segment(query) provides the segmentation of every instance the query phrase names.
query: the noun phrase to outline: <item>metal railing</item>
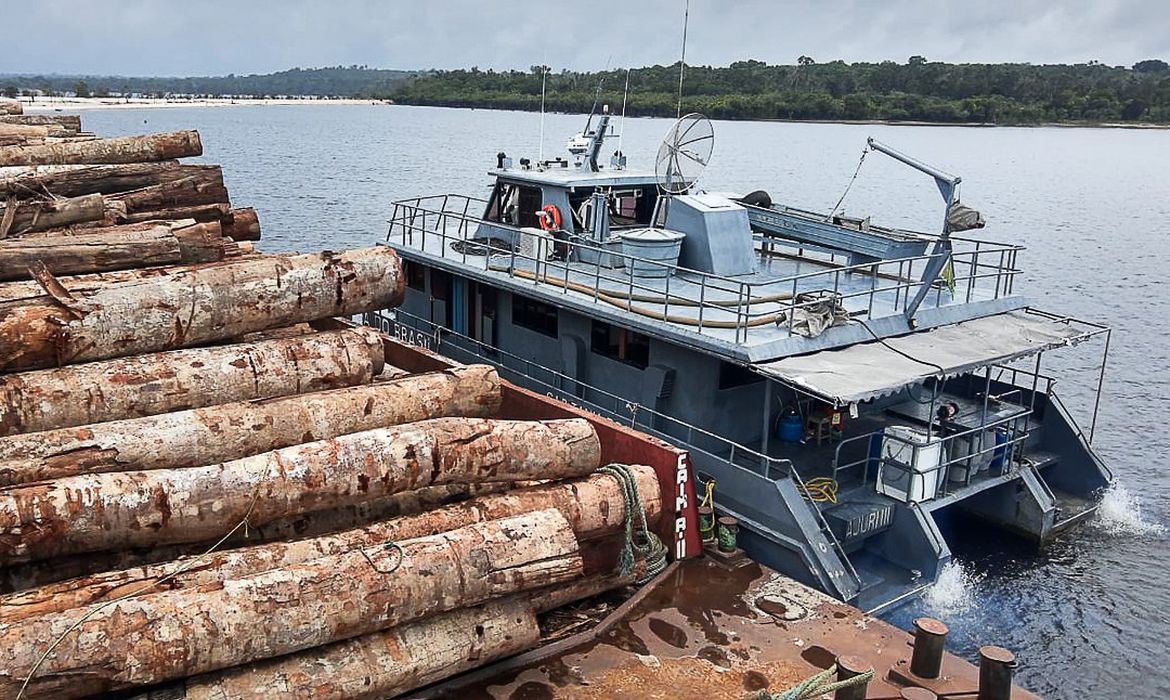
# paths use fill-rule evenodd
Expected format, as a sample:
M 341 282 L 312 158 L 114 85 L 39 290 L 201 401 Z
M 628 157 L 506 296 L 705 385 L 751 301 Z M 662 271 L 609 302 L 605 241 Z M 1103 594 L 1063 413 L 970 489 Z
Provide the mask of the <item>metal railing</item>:
M 736 467 L 770 479 L 780 476 L 795 476 L 791 460 L 770 456 L 714 433 L 589 384 L 529 359 L 504 350 L 399 309 L 391 313 L 376 311 L 363 314 L 361 323 L 381 331 L 404 343 L 419 346 L 463 362 L 485 362 L 496 366 L 506 380 L 537 386 L 549 396 L 582 409 L 631 426 L 692 450 L 697 450 Z M 580 387 L 581 396 L 564 386 Z M 409 323 L 401 321 L 398 317 L 409 318 Z M 717 446 L 713 448 L 703 448 L 704 444 Z M 448 342 L 456 338 L 458 343 Z
M 1022 455 L 1023 444 L 1032 432 L 1027 421 L 1032 415 L 1031 409 L 1020 405 L 1020 412 L 964 430 L 941 436 L 932 436 L 924 443 L 881 430 L 843 440 L 836 446 L 831 476 L 836 481 L 841 471 L 862 467 L 862 487 L 868 483 L 869 466 L 875 458 L 867 449 L 865 457 L 842 465 L 841 460 L 842 449 L 847 445 L 860 442 L 868 446 L 875 439 L 883 441 L 882 454 L 876 458 L 882 467 L 900 472 L 912 479 L 917 475 L 927 483 L 937 474 L 934 493 L 924 495 L 926 500 L 949 494 L 951 467 L 961 466 L 967 471 L 961 481 L 962 487 L 970 486 L 984 458 L 989 464 L 1002 459 L 1003 474 L 1010 473 L 1017 458 Z M 936 449 L 939 454 L 939 462 L 926 469 L 917 469 L 923 451 Z M 909 449 L 909 459 L 904 460 L 885 455 L 886 441 L 902 445 L 899 455 L 905 454 L 905 449 Z M 996 432 L 1007 433 L 1003 442 L 996 439 Z
M 872 316 L 877 304 L 894 313 L 904 312 L 922 281 L 918 279 L 933 256 L 927 254 L 855 265 L 835 266 L 808 260 L 821 269 L 758 282 L 717 275 L 626 254 L 572 234 L 554 241 L 546 234 L 480 218 L 488 201 L 463 195 L 445 194 L 394 202 L 387 240 L 467 265 L 473 264 L 567 295 L 572 292 L 584 298 L 644 316 L 685 326 L 701 334 L 732 331 L 735 342 L 746 342 L 752 329 L 783 327 L 792 332 L 800 311 L 823 302 L 814 296 L 829 294 L 852 312 L 863 312 Z M 1016 256 L 1023 247 L 968 239 L 953 239 L 956 248 L 951 255 L 953 288 L 940 280 L 932 284 L 935 305 L 942 305 L 944 293 L 955 301 L 972 302 L 977 293 L 987 300 L 1010 295 L 1017 275 Z M 482 223 L 509 234 L 508 247 L 492 246 L 486 241 L 471 241 Z M 568 249 L 567 260 L 551 260 L 542 253 L 552 244 Z M 664 276 L 652 278 L 634 276 L 634 268 L 659 268 Z M 582 262 L 580 252 L 587 251 L 595 262 Z M 621 266 L 609 267 L 600 260 L 618 261 Z M 869 285 L 856 282 L 868 277 Z
M 621 422 L 697 453 L 768 480 L 775 480 L 775 473 L 792 479 L 801 493 L 805 493 L 805 483 L 790 460 L 770 456 L 691 424 L 588 384 L 524 357 L 506 351 L 399 309 L 390 313 L 378 311 L 363 313 L 362 324 L 376 329 L 405 343 L 443 354 L 458 361 L 485 362 L 495 366 L 504 378 L 520 384 L 539 387 L 547 395 L 589 412 Z M 851 578 L 860 588 L 861 580 L 839 540 L 816 504 L 806 502 L 821 532 L 835 552 Z M 699 445 L 699 438 L 723 447 L 716 453 Z M 589 399 L 565 390 L 564 384 L 580 387 Z M 458 338 L 459 344 L 443 341 L 449 337 Z M 673 432 L 663 428 L 674 425 L 680 430 Z M 409 318 L 410 324 L 399 321 L 399 316 Z M 749 468 L 748 464 L 758 465 L 759 469 Z

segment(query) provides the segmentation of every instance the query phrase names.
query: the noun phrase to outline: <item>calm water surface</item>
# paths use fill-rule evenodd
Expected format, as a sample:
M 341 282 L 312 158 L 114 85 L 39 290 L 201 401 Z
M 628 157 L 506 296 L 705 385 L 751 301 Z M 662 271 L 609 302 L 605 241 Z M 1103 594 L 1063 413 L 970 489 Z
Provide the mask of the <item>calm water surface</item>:
M 1109 698 L 1127 691 L 1134 697 L 1170 698 L 1170 536 L 1162 526 L 1170 512 L 1170 442 L 1165 417 L 1170 410 L 1170 292 L 1164 287 L 1170 253 L 1169 131 L 1033 128 L 949 128 L 718 122 L 714 160 L 700 184 L 713 191 L 769 190 L 775 200 L 822 211 L 833 207 L 855 167 L 867 135 L 875 137 L 963 177 L 962 199 L 983 212 L 989 223 L 982 236 L 1028 246 L 1020 261 L 1028 272 L 1019 285 L 1039 306 L 1109 323 L 1116 329 L 1096 443 L 1121 482 L 1096 520 L 1040 551 L 989 527 L 976 527 L 952 544 L 959 563 L 923 601 L 893 614 L 890 620 L 905 627 L 916 614 L 934 614 L 950 622 L 955 650 L 973 659 L 979 645 L 993 643 L 1017 650 L 1022 666 L 1018 677 L 1030 688 L 1052 698 Z M 266 251 L 336 249 L 369 245 L 383 236 L 392 199 L 456 191 L 487 196 L 486 172 L 500 149 L 517 158 L 539 153 L 539 117 L 533 114 L 382 106 L 286 106 L 93 111 L 84 114 L 86 128 L 107 135 L 196 128 L 202 133 L 208 162 L 222 163 L 234 203 L 259 209 Z M 879 154 L 870 154 L 844 206 L 847 212 L 924 230 L 936 230 L 942 207 L 931 180 Z M 1097 346 L 1050 357 L 1048 368 L 1061 372 L 1065 400 L 1088 397 Z M 632 118 L 625 123 L 623 145 L 633 167 L 652 167 L 655 150 L 670 121 Z M 584 125 L 581 116 L 548 115 L 545 157 L 561 154 L 565 139 Z

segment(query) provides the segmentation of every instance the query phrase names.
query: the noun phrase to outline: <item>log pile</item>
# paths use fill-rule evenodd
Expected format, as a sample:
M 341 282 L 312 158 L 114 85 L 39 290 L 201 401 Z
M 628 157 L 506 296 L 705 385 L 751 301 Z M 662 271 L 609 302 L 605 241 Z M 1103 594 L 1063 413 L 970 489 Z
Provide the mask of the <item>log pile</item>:
M 261 697 L 388 698 L 541 644 L 538 614 L 632 582 L 632 571 L 615 572 L 638 506 L 653 524 L 665 510 L 656 473 L 651 467 L 628 467 L 629 483 L 601 472 L 603 448 L 594 425 L 585 419 L 509 420 L 500 416 L 504 388 L 494 369 L 476 364 L 414 375 L 386 364 L 385 338 L 369 328 L 317 329 L 324 320 L 399 305 L 405 283 L 396 253 L 385 247 L 306 255 L 224 254 L 236 240 L 260 236 L 254 210 L 230 210 L 218 167 L 170 163 L 198 151 L 198 135 L 84 140 L 78 121 L 55 117 L 0 123 L 44 132 L 0 149 L 4 241 L 0 241 L 0 698 L 76 698 L 106 694 L 219 699 Z M 200 207 L 218 208 L 209 220 L 171 215 Z
M 254 209 L 233 209 L 219 165 L 181 164 L 178 159 L 202 155 L 202 144 L 197 131 L 188 131 L 101 139 L 81 130 L 80 118 L 73 116 L 5 114 L 0 115 L 0 239 L 42 233 L 68 234 L 144 222 L 188 220 L 218 224 L 225 242 L 255 241 L 261 233 Z M 232 255 L 230 245 L 219 257 Z

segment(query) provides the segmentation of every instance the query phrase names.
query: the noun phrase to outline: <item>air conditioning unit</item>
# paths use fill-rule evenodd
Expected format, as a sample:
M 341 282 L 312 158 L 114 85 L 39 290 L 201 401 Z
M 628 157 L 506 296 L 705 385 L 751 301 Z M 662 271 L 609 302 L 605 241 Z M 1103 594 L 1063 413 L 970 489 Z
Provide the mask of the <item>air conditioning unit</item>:
M 905 503 L 930 501 L 937 495 L 941 476 L 942 441 L 938 438 L 928 437 L 926 432 L 907 426 L 889 426 L 883 432 L 881 447 L 881 457 L 876 482 L 877 492 Z

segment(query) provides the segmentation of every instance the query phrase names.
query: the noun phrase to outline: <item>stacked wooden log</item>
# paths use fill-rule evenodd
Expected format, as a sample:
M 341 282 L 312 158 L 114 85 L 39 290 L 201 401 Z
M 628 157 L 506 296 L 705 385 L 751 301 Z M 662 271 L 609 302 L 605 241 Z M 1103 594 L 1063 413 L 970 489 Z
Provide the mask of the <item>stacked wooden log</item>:
M 82 131 L 79 117 L 16 114 L 0 116 L 0 239 L 38 233 L 67 234 L 83 230 L 94 236 L 108 227 L 154 221 L 194 220 L 199 223 L 216 224 L 225 242 L 259 240 L 259 222 L 253 209 L 232 209 L 220 166 L 181 164 L 176 159 L 202 155 L 202 144 L 197 132 L 191 131 L 103 139 Z M 232 255 L 230 246 L 221 257 Z
M 0 698 L 70 698 L 137 691 L 187 698 L 380 698 L 393 696 L 540 644 L 537 614 L 631 581 L 631 573 L 614 574 L 636 503 L 653 523 L 663 511 L 658 480 L 650 467 L 629 467 L 639 499 L 612 474 L 600 473 L 602 446 L 592 424 L 584 419 L 508 420 L 500 417 L 503 388 L 494 369 L 473 365 L 414 375 L 386 365 L 385 339 L 370 328 L 317 329 L 321 321 L 398 305 L 406 285 L 397 256 L 386 247 L 306 255 L 253 254 L 227 260 L 188 251 L 207 250 L 208 224 L 188 221 L 22 233 L 0 244 Z M 205 166 L 153 165 L 139 170 L 30 170 L 6 181 L 10 207 L 30 182 L 80 198 L 94 195 L 127 203 L 127 212 L 174 189 L 199 189 L 174 169 Z M 145 182 L 156 181 L 114 197 L 106 189 Z M 27 153 L 50 153 L 47 146 L 17 146 Z

